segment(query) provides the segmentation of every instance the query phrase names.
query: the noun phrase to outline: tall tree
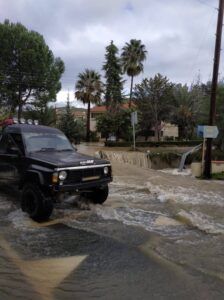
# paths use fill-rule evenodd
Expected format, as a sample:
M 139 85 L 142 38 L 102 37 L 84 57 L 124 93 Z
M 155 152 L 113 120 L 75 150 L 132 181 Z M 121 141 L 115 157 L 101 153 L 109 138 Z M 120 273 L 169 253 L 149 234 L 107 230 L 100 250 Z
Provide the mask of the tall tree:
M 9 111 L 13 113 L 18 109 L 18 117 L 21 116 L 23 108 L 26 104 L 33 104 L 34 101 L 38 101 L 42 98 L 48 101 L 55 101 L 57 92 L 61 89 L 60 79 L 64 69 L 64 64 L 60 58 L 55 58 L 52 52 L 46 44 L 43 37 L 39 33 L 29 30 L 19 23 L 14 24 L 7 20 L 3 23 L 0 23 L 0 39 L 1 43 L 0 52 L 0 103 L 8 107 Z
M 147 113 L 151 118 L 143 120 L 146 122 L 145 127 L 146 127 L 152 123 L 154 127 L 155 131 L 155 135 L 158 141 L 160 140 L 161 132 L 161 125 L 162 121 L 170 120 L 170 112 L 172 107 L 173 97 L 173 85 L 167 78 L 162 76 L 161 74 L 157 74 L 154 78 L 147 79 L 146 77 L 141 84 L 136 84 L 134 91 L 134 100 L 137 107 L 140 112 L 143 116 Z
M 122 109 L 118 109 L 115 113 L 108 111 L 97 118 L 97 131 L 102 133 L 101 134 L 106 138 L 106 141 L 108 139 L 110 135 L 115 135 L 117 140 L 118 139 L 130 140 L 132 133 L 131 119 L 130 118 L 131 111 L 130 109 L 126 110 Z
M 123 69 L 123 71 L 128 74 L 127 75 L 131 77 L 130 95 L 129 98 L 129 108 L 131 105 L 133 87 L 133 82 L 134 76 L 136 76 L 140 74 L 144 69 L 143 62 L 146 58 L 147 52 L 145 47 L 146 46 L 141 43 L 141 40 L 131 39 L 129 43 L 126 43 L 124 47 L 122 49 L 121 58 Z
M 216 123 L 218 127 L 219 131 L 218 139 L 218 145 L 221 150 L 224 151 L 224 80 L 223 80 L 219 82 L 218 87 L 217 100 L 216 119 Z
M 106 47 L 105 62 L 103 66 L 103 70 L 105 71 L 106 85 L 105 84 L 106 89 L 105 94 L 106 105 L 109 109 L 109 110 L 113 112 L 117 110 L 122 101 L 122 95 L 123 83 L 121 73 L 122 75 L 122 70 L 118 56 L 118 49 L 114 44 L 112 40 L 110 44 L 110 45 Z
M 99 73 L 93 70 L 86 69 L 85 72 L 81 73 L 78 74 L 78 80 L 76 83 L 75 89 L 76 89 L 75 95 L 77 99 L 82 101 L 83 103 L 88 105 L 87 113 L 86 134 L 86 141 L 89 142 L 90 138 L 90 107 L 91 103 L 96 104 L 100 103 L 101 99 L 101 95 L 103 91 L 103 85 L 101 81 L 101 77 Z
M 71 142 L 75 142 L 77 139 L 78 134 L 76 120 L 75 122 L 74 117 L 71 111 L 69 99 L 69 97 L 68 95 L 67 102 L 65 113 L 61 116 L 58 126 L 61 129 Z
M 179 137 L 183 139 L 188 139 L 191 135 L 192 131 L 193 119 L 193 114 L 190 95 L 189 90 L 187 85 L 181 86 L 183 85 L 179 84 L 174 87 L 174 104 L 175 102 L 174 108 L 172 114 L 172 121 L 176 124 L 178 125 L 179 133 Z
M 190 88 L 186 85 L 179 84 L 175 85 L 173 90 L 174 100 L 174 107 L 172 113 L 172 121 L 178 125 L 179 131 L 179 137 L 182 138 L 188 139 L 192 138 L 193 132 L 194 134 L 194 129 L 199 119 L 201 113 L 202 105 L 205 99 L 205 94 L 202 87 L 199 83 L 195 83 L 197 84 L 192 84 Z

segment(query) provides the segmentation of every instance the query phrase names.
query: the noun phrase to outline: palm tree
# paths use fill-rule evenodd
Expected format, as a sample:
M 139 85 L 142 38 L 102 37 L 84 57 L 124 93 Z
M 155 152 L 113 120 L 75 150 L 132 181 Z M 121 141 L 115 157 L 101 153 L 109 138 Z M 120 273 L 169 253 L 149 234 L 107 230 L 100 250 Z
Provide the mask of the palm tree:
M 179 84 L 175 85 L 173 90 L 174 104 L 173 114 L 171 115 L 172 121 L 178 125 L 179 131 L 179 137 L 181 138 L 188 139 L 192 138 L 193 133 L 197 122 L 200 116 L 203 116 L 203 103 L 205 103 L 205 96 L 201 87 L 199 83 L 192 85 L 190 90 L 187 85 L 183 85 Z
M 131 77 L 130 97 L 129 98 L 129 108 L 131 105 L 132 94 L 133 86 L 133 78 L 138 75 L 142 72 L 143 72 L 144 67 L 143 66 L 143 62 L 146 58 L 147 52 L 145 47 L 146 46 L 141 43 L 141 40 L 131 39 L 129 43 L 126 43 L 124 47 L 122 48 L 121 59 L 123 70 L 127 75 Z
M 100 79 L 102 79 L 101 78 L 100 74 L 93 70 L 86 69 L 85 72 L 81 73 L 78 74 L 78 80 L 75 87 L 76 89 L 75 95 L 77 99 L 82 101 L 84 104 L 88 104 L 87 114 L 86 133 L 86 141 L 89 142 L 90 138 L 90 105 L 91 103 L 95 104 L 100 103 L 100 98 L 101 94 L 103 91 L 103 85 Z

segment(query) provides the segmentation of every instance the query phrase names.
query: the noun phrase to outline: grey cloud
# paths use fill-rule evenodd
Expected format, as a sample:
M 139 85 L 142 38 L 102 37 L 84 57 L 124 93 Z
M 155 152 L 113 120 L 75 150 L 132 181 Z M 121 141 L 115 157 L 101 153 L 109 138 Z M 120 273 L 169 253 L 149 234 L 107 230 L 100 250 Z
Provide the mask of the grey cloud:
M 56 56 L 60 56 L 65 61 L 66 71 L 62 79 L 64 90 L 73 89 L 78 73 L 87 68 L 93 68 L 100 72 L 104 59 L 105 47 L 113 40 L 120 50 L 131 38 L 141 39 L 148 51 L 148 57 L 145 63 L 144 73 L 134 79 L 138 83 L 142 78 L 153 76 L 159 72 L 177 82 L 190 83 L 200 69 L 202 79 L 206 81 L 211 73 L 214 47 L 214 37 L 216 26 L 217 11 L 213 8 L 218 5 L 216 0 L 117 0 L 110 1 L 100 0 L 40 0 L 36 1 L 28 0 L 0 0 L 0 22 L 7 18 L 14 22 L 19 21 L 30 29 L 36 30 L 44 36 L 46 41 Z M 126 84 L 128 90 L 129 80 Z

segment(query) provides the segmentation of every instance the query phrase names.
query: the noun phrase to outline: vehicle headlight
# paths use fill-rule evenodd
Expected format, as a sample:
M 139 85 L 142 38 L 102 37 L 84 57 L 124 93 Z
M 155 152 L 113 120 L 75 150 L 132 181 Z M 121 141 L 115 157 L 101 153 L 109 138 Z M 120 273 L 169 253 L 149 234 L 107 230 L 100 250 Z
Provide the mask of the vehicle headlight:
M 104 173 L 106 176 L 109 172 L 109 168 L 108 167 L 104 167 Z
M 65 171 L 60 171 L 58 176 L 60 180 L 65 180 L 67 177 L 67 172 Z

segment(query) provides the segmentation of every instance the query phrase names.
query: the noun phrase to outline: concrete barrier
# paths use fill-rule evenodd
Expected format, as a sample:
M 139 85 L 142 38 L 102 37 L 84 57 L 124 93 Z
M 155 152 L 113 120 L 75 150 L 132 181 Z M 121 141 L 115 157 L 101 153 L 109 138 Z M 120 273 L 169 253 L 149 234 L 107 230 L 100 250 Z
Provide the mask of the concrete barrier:
M 224 161 L 212 161 L 211 164 L 211 172 L 212 174 L 224 172 Z M 192 163 L 191 164 L 191 169 L 192 175 L 196 177 L 200 177 L 202 174 L 202 166 L 201 162 L 194 162 Z
M 212 174 L 217 173 L 219 173 L 224 172 L 224 161 L 212 161 Z
M 196 177 L 200 177 L 202 174 L 202 166 L 201 162 L 194 162 L 192 163 L 191 164 L 191 169 L 192 175 Z
M 151 168 L 151 160 L 148 158 L 146 153 L 135 152 L 131 152 L 115 151 L 117 152 L 109 151 L 101 151 L 101 156 L 112 161 L 114 160 L 119 162 L 133 164 L 131 165 L 136 165 L 140 167 L 147 168 Z

